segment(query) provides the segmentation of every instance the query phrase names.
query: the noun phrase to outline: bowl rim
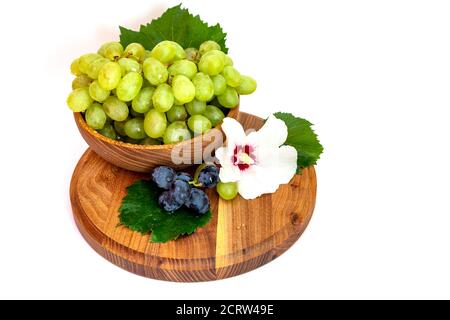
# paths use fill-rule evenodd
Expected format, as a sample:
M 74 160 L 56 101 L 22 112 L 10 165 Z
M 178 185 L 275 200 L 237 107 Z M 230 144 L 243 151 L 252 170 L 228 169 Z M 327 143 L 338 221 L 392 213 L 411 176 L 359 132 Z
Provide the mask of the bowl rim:
M 133 149 L 148 150 L 158 150 L 167 149 L 177 145 L 190 144 L 197 141 L 201 143 L 205 136 L 209 136 L 214 129 L 221 130 L 221 123 L 217 125 L 205 134 L 198 135 L 193 138 L 174 144 L 148 145 L 144 145 L 136 144 L 115 140 L 102 135 L 92 128 L 88 126 L 81 112 L 74 112 L 74 119 L 81 129 L 87 132 L 92 136 L 106 143 L 121 147 Z M 232 118 L 237 119 L 239 114 L 239 103 L 235 108 L 231 108 L 226 117 L 232 114 Z

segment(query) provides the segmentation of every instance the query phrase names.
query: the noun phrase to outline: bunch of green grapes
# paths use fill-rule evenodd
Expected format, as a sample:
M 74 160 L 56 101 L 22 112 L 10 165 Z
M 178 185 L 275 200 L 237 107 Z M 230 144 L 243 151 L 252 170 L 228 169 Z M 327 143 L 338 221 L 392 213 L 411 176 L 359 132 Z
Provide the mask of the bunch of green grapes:
M 239 104 L 240 95 L 252 94 L 256 89 L 256 82 L 253 78 L 243 75 L 233 67 L 233 60 L 221 50 L 220 45 L 213 41 L 207 41 L 201 44 L 199 48 L 182 48 L 178 43 L 171 41 L 161 41 L 150 52 L 138 43 L 131 43 L 124 49 L 119 42 L 109 42 L 102 45 L 98 52 L 85 54 L 72 62 L 70 71 L 76 76 L 72 84 L 72 90 L 66 102 L 73 112 L 82 112 L 88 125 L 106 137 L 131 143 L 146 144 L 173 144 L 189 139 L 195 134 L 202 134 L 221 123 L 228 111 Z

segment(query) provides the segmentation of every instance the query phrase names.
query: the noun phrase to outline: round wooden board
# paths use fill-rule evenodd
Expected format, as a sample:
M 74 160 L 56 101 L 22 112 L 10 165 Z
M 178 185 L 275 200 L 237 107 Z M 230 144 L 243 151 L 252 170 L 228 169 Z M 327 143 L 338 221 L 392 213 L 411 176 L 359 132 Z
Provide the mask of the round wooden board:
M 145 174 L 132 172 L 113 166 L 88 149 L 82 157 L 76 167 L 71 181 L 70 196 L 75 221 L 82 235 L 94 250 L 111 262 L 124 269 L 139 275 L 162 280 L 185 282 L 216 280 L 234 276 L 253 270 L 271 261 L 287 250 L 300 236 L 306 227 L 313 213 L 316 195 L 316 175 L 313 167 L 303 170 L 302 174 L 294 177 L 289 184 L 281 186 L 276 193 L 262 196 L 254 200 L 245 200 L 239 197 L 231 201 L 224 201 L 212 190 L 207 191 L 210 198 L 213 218 L 210 223 L 193 234 L 165 244 L 151 243 L 148 236 L 133 231 L 123 226 L 119 226 L 118 211 L 127 186 L 140 179 L 149 177 Z M 239 120 L 245 128 L 259 129 L 264 121 L 260 118 L 240 112 Z

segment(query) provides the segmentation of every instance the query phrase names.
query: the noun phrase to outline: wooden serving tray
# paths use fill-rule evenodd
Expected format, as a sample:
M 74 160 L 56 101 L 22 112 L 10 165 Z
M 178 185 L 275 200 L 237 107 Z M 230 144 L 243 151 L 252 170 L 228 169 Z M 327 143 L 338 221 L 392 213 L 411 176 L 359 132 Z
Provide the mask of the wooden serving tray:
M 265 195 L 253 200 L 245 200 L 239 197 L 231 201 L 221 200 L 214 190 L 207 190 L 211 203 L 213 218 L 206 227 L 199 229 L 195 233 L 164 244 L 150 242 L 149 235 L 144 235 L 119 225 L 118 212 L 122 199 L 126 194 L 126 187 L 139 179 L 148 179 L 149 175 L 121 169 L 107 162 L 88 149 L 81 158 L 74 171 L 70 188 L 70 197 L 75 221 L 82 235 L 94 250 L 111 262 L 124 269 L 139 275 L 162 280 L 185 282 L 216 280 L 234 276 L 253 270 L 271 261 L 287 250 L 300 236 L 306 227 L 313 213 L 316 195 L 316 175 L 313 167 L 303 170 L 302 174 L 294 177 L 289 184 L 281 186 L 276 193 Z M 261 118 L 240 112 L 239 120 L 245 128 L 260 128 L 263 122 Z

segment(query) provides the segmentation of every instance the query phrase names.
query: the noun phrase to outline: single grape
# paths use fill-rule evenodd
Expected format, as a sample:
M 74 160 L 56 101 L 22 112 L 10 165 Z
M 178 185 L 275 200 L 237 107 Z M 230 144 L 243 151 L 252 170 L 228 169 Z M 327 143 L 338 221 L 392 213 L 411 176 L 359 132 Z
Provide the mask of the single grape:
M 204 55 L 207 52 L 213 50 L 221 50 L 221 49 L 220 45 L 217 42 L 210 40 L 204 42 L 200 45 L 199 50 L 200 55 Z
M 72 91 L 69 95 L 67 99 L 67 103 L 70 109 L 74 112 L 82 112 L 88 109 L 88 108 L 93 102 L 93 101 L 89 94 L 89 89 L 85 87 L 86 88 L 79 88 Z
M 165 64 L 172 62 L 175 57 L 176 53 L 177 50 L 172 41 L 165 40 L 160 42 L 153 48 L 151 52 L 151 56 L 156 59 Z
M 143 139 L 138 143 L 141 145 L 161 145 L 161 141 L 158 140 L 150 137 L 147 137 Z
M 195 75 L 192 81 L 195 87 L 196 99 L 202 101 L 208 101 L 212 99 L 214 95 L 214 85 L 211 79 L 208 75 L 205 74 L 200 72 Z
M 125 137 L 126 135 L 124 127 L 126 123 L 129 119 L 127 119 L 123 121 L 114 121 L 114 123 L 113 125 L 115 130 L 120 136 Z
M 175 200 L 175 195 L 173 191 L 165 191 L 159 196 L 158 201 L 159 205 L 166 211 L 170 213 L 174 212 L 175 211 L 181 207 L 183 203 L 179 202 Z
M 73 91 L 75 89 L 87 87 L 92 83 L 92 79 L 87 76 L 87 75 L 82 74 L 78 76 L 72 81 L 72 87 Z
M 194 77 L 197 72 L 197 67 L 195 63 L 186 59 L 182 60 L 175 61 L 168 69 L 169 75 L 170 76 L 183 75 L 191 79 Z
M 206 103 L 205 101 L 201 101 L 194 99 L 194 100 L 186 104 L 186 109 L 190 116 L 191 115 L 195 115 L 202 114 L 205 112 L 206 108 Z
M 171 41 L 175 49 L 175 55 L 173 59 L 175 62 L 179 60 L 186 59 L 186 53 L 181 45 L 176 42 L 172 41 Z
M 252 77 L 246 76 L 242 76 L 242 80 L 240 84 L 236 89 L 239 94 L 244 95 L 250 94 L 252 93 L 256 90 L 257 86 L 256 79 L 255 81 Z
M 215 106 L 211 105 L 207 105 L 204 113 L 202 114 L 210 120 L 212 127 L 214 127 L 219 124 L 221 123 L 225 116 L 221 109 Z
M 131 108 L 129 108 L 129 112 L 131 116 L 137 118 L 142 118 L 142 119 L 146 116 L 144 115 L 146 114 L 137 112 Z
M 109 42 L 104 44 L 103 44 L 98 51 L 98 53 L 111 61 L 117 61 L 122 55 L 124 51 L 124 49 L 122 45 L 118 42 Z
M 165 131 L 163 138 L 164 144 L 175 144 L 180 142 L 183 141 L 191 139 L 191 134 L 184 121 L 175 121 L 169 125 Z
M 78 76 L 82 75 L 82 73 L 79 68 L 79 59 L 74 59 L 76 60 L 73 60 L 70 66 L 70 70 L 73 75 Z
M 143 66 L 143 72 L 145 77 L 151 84 L 156 86 L 158 85 L 166 82 L 168 78 L 168 71 L 165 65 L 164 65 L 158 60 L 154 58 L 149 58 L 144 61 Z
M 220 197 L 225 200 L 230 200 L 234 199 L 237 195 L 238 194 L 238 190 L 237 183 L 235 182 L 230 182 L 226 183 L 222 182 L 219 182 L 216 187 L 216 189 Z
M 118 62 L 122 69 L 122 75 L 124 75 L 130 72 L 134 72 L 141 73 L 142 69 L 141 64 L 135 60 L 134 59 L 126 58 L 122 58 L 118 60 Z
M 199 183 L 200 183 L 202 187 L 208 188 L 212 188 L 216 186 L 219 180 L 219 170 L 217 166 L 213 164 L 211 165 L 207 164 L 203 164 L 198 167 L 195 174 L 195 179 Z
M 90 84 L 89 89 L 89 93 L 92 99 L 96 101 L 101 102 L 105 101 L 110 95 L 110 91 L 108 90 L 103 89 L 99 84 L 97 80 L 96 80 Z
M 141 90 L 138 94 L 132 101 L 132 110 L 133 110 L 140 113 L 144 113 L 151 109 L 152 107 L 152 97 L 154 93 L 155 89 L 154 87 L 146 87 L 141 89 Z
M 212 77 L 210 78 L 212 79 L 214 86 L 214 95 L 219 96 L 217 95 L 222 95 L 225 91 L 227 87 L 227 81 L 224 76 L 223 76 L 220 74 Z
M 107 62 L 100 70 L 98 76 L 98 81 L 100 85 L 101 86 L 106 90 L 112 90 L 116 88 L 121 80 L 122 74 L 121 68 L 119 64 L 115 62 Z
M 137 61 L 141 61 L 139 60 L 144 56 L 145 52 L 145 49 L 141 44 L 137 43 L 130 43 L 125 49 L 124 53 L 124 57 L 133 59 Z
M 159 138 L 163 136 L 167 126 L 167 121 L 165 113 L 159 112 L 158 111 L 154 109 L 150 109 L 145 116 L 144 121 L 144 129 L 147 135 L 152 138 Z
M 198 63 L 200 59 L 200 55 L 199 51 L 195 48 L 187 48 L 186 50 L 185 48 L 186 58 L 186 59 L 191 61 L 195 63 L 196 64 Z
M 151 51 L 149 50 L 145 50 L 145 52 L 143 56 L 140 61 L 141 65 L 146 59 L 151 57 Z
M 93 103 L 86 111 L 85 116 L 86 123 L 92 128 L 98 130 L 102 129 L 105 125 L 107 116 L 106 115 L 101 105 L 97 103 Z
M 198 134 L 207 132 L 212 127 L 211 123 L 209 119 L 202 115 L 192 115 L 188 120 L 188 125 L 189 129 Z
M 224 63 L 224 67 L 229 66 L 233 66 L 234 62 L 233 64 L 233 60 L 227 55 L 225 54 L 223 55 Z
M 144 120 L 141 118 L 134 118 L 127 121 L 124 126 L 124 130 L 127 136 L 133 139 L 139 140 L 143 139 L 147 136 L 144 130 Z
M 189 198 L 185 203 L 186 207 L 187 207 L 195 212 L 194 213 L 201 215 L 205 214 L 209 211 L 210 207 L 209 199 L 205 192 L 203 190 L 196 188 L 191 188 L 190 192 L 190 196 Z
M 175 179 L 176 173 L 172 168 L 165 166 L 159 166 L 154 169 L 152 173 L 152 179 L 155 184 L 160 188 L 162 189 L 169 190 L 171 187 Z
M 88 66 L 87 70 L 87 74 L 90 78 L 95 79 L 97 79 L 100 71 L 103 66 L 107 63 L 109 62 L 109 60 L 105 58 L 100 58 L 91 62 Z
M 131 101 L 136 97 L 141 89 L 143 81 L 142 77 L 139 73 L 135 72 L 129 72 L 121 79 L 117 87 L 116 92 L 117 97 L 121 100 L 126 102 Z
M 105 100 L 103 104 L 103 108 L 107 115 L 112 119 L 116 121 L 123 121 L 127 118 L 129 114 L 129 110 L 127 104 L 116 97 L 114 96 L 110 96 Z
M 187 116 L 188 116 L 186 110 L 184 106 L 180 105 L 174 105 L 170 110 L 166 112 L 166 115 L 169 122 L 182 121 L 186 120 Z
M 195 96 L 196 92 L 196 90 L 194 85 L 189 78 L 183 75 L 178 75 L 173 78 L 172 85 L 172 89 L 174 97 L 181 103 L 187 103 L 193 100 Z
M 106 123 L 102 129 L 98 130 L 98 132 L 102 135 L 111 139 L 115 140 L 117 139 L 117 135 L 115 129 L 114 131 L 114 127 L 109 123 Z
M 156 89 L 152 97 L 152 99 L 153 105 L 156 110 L 160 112 L 165 112 L 169 110 L 173 106 L 174 100 L 174 96 L 172 91 L 172 87 L 171 87 L 167 84 L 163 83 L 165 84 L 160 84 Z
M 95 60 L 103 58 L 101 55 L 93 53 L 87 53 L 89 54 L 82 55 L 78 60 L 78 65 L 79 71 L 87 75 L 89 66 Z
M 233 87 L 238 87 L 241 83 L 241 76 L 239 72 L 233 67 L 232 66 L 229 66 L 225 67 L 222 74 L 226 80 L 228 86 Z
M 175 180 L 179 180 L 187 182 L 189 182 L 193 181 L 193 180 L 192 176 L 188 173 L 184 172 L 180 172 L 176 174 L 175 179 Z
M 191 187 L 188 182 L 181 180 L 179 180 L 175 179 L 172 184 L 171 191 L 175 200 L 176 201 L 183 204 L 190 198 L 190 195 Z
M 223 52 L 216 50 L 212 50 L 207 52 L 203 55 L 202 56 L 198 65 L 199 70 L 203 73 L 207 74 L 208 75 L 216 75 L 222 72 L 224 68 L 224 63 Z
M 235 89 L 231 87 L 227 87 L 223 95 L 218 96 L 218 100 L 220 104 L 224 107 L 229 108 L 235 108 L 239 103 L 239 97 L 236 90 Z

